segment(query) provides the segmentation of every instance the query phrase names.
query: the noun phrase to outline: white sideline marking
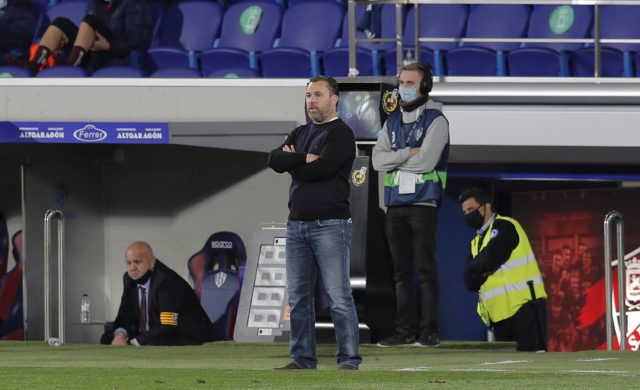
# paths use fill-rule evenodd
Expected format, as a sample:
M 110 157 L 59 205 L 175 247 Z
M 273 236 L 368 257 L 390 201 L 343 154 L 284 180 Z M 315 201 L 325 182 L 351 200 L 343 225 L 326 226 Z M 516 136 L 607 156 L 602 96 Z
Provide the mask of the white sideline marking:
M 569 370 L 568 373 L 589 373 L 610 374 L 627 374 L 630 372 L 628 371 L 614 370 L 608 371 L 610 370 Z
M 417 367 L 413 368 L 403 368 L 397 369 L 394 371 L 405 372 L 418 372 L 427 371 L 432 367 Z
M 464 369 L 466 368 L 463 368 L 459 369 L 454 369 L 450 371 L 467 372 L 514 372 L 514 370 L 500 369 L 480 368 L 472 368 Z
M 590 359 L 578 359 L 577 361 L 591 362 L 592 361 L 602 361 L 615 360 L 619 360 L 619 358 L 592 358 Z
M 523 363 L 528 363 L 531 361 L 525 360 L 506 360 L 508 361 L 489 362 L 481 363 L 484 365 L 495 365 L 504 364 Z

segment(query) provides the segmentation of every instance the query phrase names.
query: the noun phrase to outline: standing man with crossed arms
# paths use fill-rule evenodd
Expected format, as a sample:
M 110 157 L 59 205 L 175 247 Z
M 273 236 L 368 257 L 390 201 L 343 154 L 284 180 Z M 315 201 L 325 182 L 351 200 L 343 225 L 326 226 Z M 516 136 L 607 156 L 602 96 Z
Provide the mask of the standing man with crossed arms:
M 284 370 L 317 368 L 315 328 L 314 288 L 319 273 L 330 301 L 330 311 L 335 330 L 338 349 L 336 359 L 340 370 L 357 370 L 362 360 L 359 354 L 359 331 L 357 314 L 350 286 L 351 218 L 349 201 L 350 193 L 349 179 L 356 151 L 355 140 L 352 130 L 337 115 L 337 105 L 339 98 L 338 84 L 332 77 L 316 76 L 308 83 L 305 96 L 307 113 L 313 122 L 294 129 L 287 137 L 284 143 L 270 153 L 267 165 L 279 173 L 288 172 L 292 178 L 289 194 L 289 215 L 287 225 L 286 250 L 286 275 L 289 298 L 291 327 L 290 344 L 291 363 L 279 368 Z
M 400 101 L 400 110 L 391 114 L 385 123 L 373 151 L 373 166 L 375 170 L 385 172 L 384 191 L 386 214 L 386 232 L 394 267 L 396 302 L 396 332 L 393 336 L 378 343 L 379 347 L 405 346 L 409 345 L 439 347 L 439 284 L 438 269 L 435 255 L 438 214 L 445 186 L 449 144 L 448 122 L 442 113 L 442 105 L 428 98 L 433 82 L 431 70 L 417 63 L 402 66 L 398 77 Z M 421 304 L 419 309 L 416 296 L 416 270 L 419 278 Z

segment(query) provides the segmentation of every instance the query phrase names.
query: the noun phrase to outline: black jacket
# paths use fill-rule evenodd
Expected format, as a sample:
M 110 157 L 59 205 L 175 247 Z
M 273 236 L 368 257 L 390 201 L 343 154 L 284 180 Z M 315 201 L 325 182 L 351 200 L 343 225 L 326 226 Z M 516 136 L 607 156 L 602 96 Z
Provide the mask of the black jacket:
M 289 172 L 292 177 L 292 182 L 289 193 L 289 220 L 304 221 L 323 219 L 346 219 L 351 217 L 349 204 L 350 188 L 349 182 L 356 149 L 353 131 L 339 118 L 330 122 L 319 124 L 309 124 L 298 127 L 287 137 L 284 144 L 270 152 L 268 166 L 278 173 Z M 308 164 L 306 162 L 307 153 L 318 155 L 318 159 Z M 285 145 L 294 146 L 296 153 L 284 152 L 281 148 Z
M 155 265 L 151 278 L 150 289 L 147 297 L 149 317 L 149 330 L 139 335 L 139 309 L 137 285 L 125 272 L 123 279 L 124 287 L 121 303 L 113 329 L 124 328 L 128 333 L 129 338 L 135 338 L 142 345 L 196 345 L 212 340 L 212 325 L 190 285 L 175 272 L 158 260 Z M 176 325 L 162 324 L 160 320 L 160 313 L 164 313 L 163 318 L 177 314 Z
M 31 4 L 31 0 L 8 0 L 7 4 L 4 8 L 0 9 L 0 52 L 9 52 L 12 50 L 20 50 L 27 49 L 30 45 L 33 39 L 36 25 L 36 21 L 30 8 Z

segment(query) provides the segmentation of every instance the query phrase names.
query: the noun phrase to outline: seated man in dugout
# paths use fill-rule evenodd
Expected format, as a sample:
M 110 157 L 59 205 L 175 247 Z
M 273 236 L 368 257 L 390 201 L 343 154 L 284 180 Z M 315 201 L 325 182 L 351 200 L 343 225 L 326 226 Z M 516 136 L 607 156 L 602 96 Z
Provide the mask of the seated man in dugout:
M 123 292 L 119 310 L 112 329 L 103 334 L 100 344 L 125 345 L 197 345 L 213 340 L 213 327 L 190 285 L 180 276 L 156 258 L 150 245 L 144 242 L 134 242 L 127 247 L 125 254 L 126 272 L 123 277 Z

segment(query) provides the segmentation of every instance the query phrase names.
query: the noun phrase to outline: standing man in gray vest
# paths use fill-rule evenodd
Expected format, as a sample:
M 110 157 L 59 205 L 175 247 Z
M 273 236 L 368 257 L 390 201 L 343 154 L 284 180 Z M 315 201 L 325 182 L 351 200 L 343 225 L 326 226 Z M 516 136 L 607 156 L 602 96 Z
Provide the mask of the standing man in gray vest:
M 442 105 L 428 98 L 434 81 L 430 69 L 417 63 L 402 66 L 398 77 L 400 101 L 400 110 L 391 114 L 385 123 L 373 151 L 373 166 L 375 170 L 386 172 L 384 182 L 384 194 L 386 210 L 386 232 L 393 262 L 396 298 L 396 330 L 393 336 L 378 343 L 380 347 L 404 346 L 409 345 L 437 347 L 440 343 L 438 326 L 439 314 L 439 283 L 437 263 L 435 258 L 438 215 L 446 182 L 446 171 L 449 147 L 449 123 L 442 113 Z M 418 274 L 421 302 L 419 310 L 417 299 L 415 274 L 416 270 Z

